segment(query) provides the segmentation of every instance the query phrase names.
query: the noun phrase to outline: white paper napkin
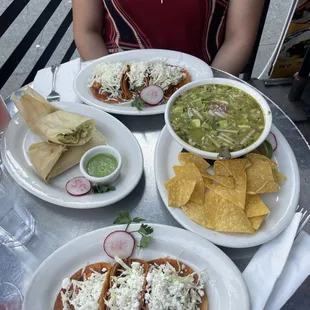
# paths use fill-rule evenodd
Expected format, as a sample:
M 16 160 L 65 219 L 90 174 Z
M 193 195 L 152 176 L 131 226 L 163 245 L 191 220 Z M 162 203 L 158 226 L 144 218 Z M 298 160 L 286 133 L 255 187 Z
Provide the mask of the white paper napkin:
M 76 95 L 73 88 L 73 82 L 75 77 L 81 68 L 81 62 L 80 57 L 76 59 L 68 62 L 61 65 L 57 73 L 56 80 L 56 90 L 60 95 L 60 101 L 75 102 L 81 103 L 82 102 Z M 36 76 L 34 80 L 34 89 L 39 93 L 46 98 L 50 94 L 52 85 L 52 73 L 50 67 L 38 71 Z
M 262 245 L 246 268 L 243 273 L 244 278 L 247 284 L 251 300 L 251 310 L 263 310 L 266 304 L 268 299 L 272 292 L 275 285 L 283 270 L 292 247 L 301 218 L 301 213 L 296 213 L 290 225 L 278 236 L 264 245 Z M 268 308 L 274 310 L 278 310 L 281 308 Z M 287 282 L 285 285 L 289 285 Z
M 277 310 L 282 308 L 286 302 L 295 292 L 304 281 L 308 277 L 310 273 L 310 236 L 306 232 L 302 231 L 296 239 L 294 243 L 284 268 L 281 275 L 277 281 L 275 285 L 271 295 L 265 307 L 265 310 Z

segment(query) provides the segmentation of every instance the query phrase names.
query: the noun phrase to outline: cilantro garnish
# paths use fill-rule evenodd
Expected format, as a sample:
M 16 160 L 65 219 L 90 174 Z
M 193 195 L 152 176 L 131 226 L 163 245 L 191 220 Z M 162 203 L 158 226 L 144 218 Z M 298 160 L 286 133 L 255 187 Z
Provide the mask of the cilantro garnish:
M 142 111 L 145 105 L 145 102 L 140 98 L 138 97 L 132 101 L 131 104 L 132 107 L 136 107 L 139 111 Z
M 140 243 L 138 247 L 141 248 L 145 248 L 149 246 L 151 240 L 151 236 L 149 236 L 153 233 L 153 229 L 151 226 L 142 223 L 139 229 L 134 231 L 130 231 L 130 233 L 139 233 L 141 236 Z M 113 224 L 125 224 L 127 225 L 125 231 L 127 231 L 131 223 L 140 223 L 144 221 L 145 221 L 145 219 L 137 217 L 136 217 L 132 219 L 129 213 L 130 212 L 126 212 L 122 211 L 118 217 L 114 220 Z
M 110 191 L 114 191 L 115 189 L 115 187 L 114 186 L 104 185 L 100 185 L 96 184 L 98 185 L 94 185 L 92 188 L 94 194 L 100 193 L 104 193 Z

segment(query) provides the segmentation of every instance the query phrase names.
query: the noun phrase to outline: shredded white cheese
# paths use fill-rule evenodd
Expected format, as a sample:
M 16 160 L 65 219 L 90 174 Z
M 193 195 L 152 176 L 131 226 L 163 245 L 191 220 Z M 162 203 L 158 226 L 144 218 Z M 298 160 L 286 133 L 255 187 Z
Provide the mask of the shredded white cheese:
M 141 61 L 139 62 L 134 62 L 130 63 L 130 70 L 126 74 L 128 78 L 129 85 L 129 89 L 132 90 L 136 90 L 137 88 L 144 87 L 149 72 L 148 68 L 149 64 L 148 62 Z
M 96 83 L 100 85 L 99 94 L 107 93 L 109 99 L 113 99 L 122 98 L 121 82 L 123 74 L 126 72 L 126 76 L 128 77 L 129 89 L 136 92 L 137 88 L 145 87 L 146 78 L 150 76 L 150 84 L 156 85 L 160 87 L 165 91 L 171 85 L 176 85 L 185 78 L 186 74 L 182 71 L 182 67 L 178 66 L 173 66 L 162 60 L 158 60 L 156 61 L 139 61 L 128 63 L 123 63 L 119 62 L 115 63 L 105 63 L 105 62 L 98 64 L 95 68 L 92 76 L 89 80 L 88 86 L 91 87 Z M 129 72 L 127 65 L 131 66 Z
M 157 265 L 151 265 L 148 272 L 145 298 L 145 302 L 148 304 L 149 310 L 167 310 L 165 309 L 174 310 L 199 310 L 204 292 L 203 286 L 200 280 L 195 284 L 194 273 L 184 277 L 180 276 L 173 266 L 168 263 L 167 264 Z
M 98 310 L 99 306 L 99 299 L 106 276 L 106 268 L 101 271 L 105 273 L 99 273 L 92 269 L 92 273 L 87 280 L 85 274 L 83 274 L 83 281 L 71 280 L 67 278 L 63 280 L 63 288 L 67 290 L 61 293 L 61 297 L 63 306 L 63 310 L 71 310 L 70 305 L 74 306 L 74 310 Z
M 184 79 L 186 75 L 182 70 L 181 72 L 182 68 L 178 66 L 173 66 L 168 64 L 164 61 L 154 61 L 149 63 L 149 72 L 151 80 L 150 79 L 150 84 L 156 85 L 161 87 L 163 90 L 167 90 L 170 85 L 177 85 L 180 81 Z
M 127 266 L 124 262 L 119 259 L 115 260 L 122 265 L 123 269 L 120 276 L 115 276 L 111 277 L 112 286 L 109 290 L 105 302 L 106 306 L 111 310 L 138 310 L 140 306 L 141 295 L 144 281 L 144 266 L 137 262 L 132 262 L 131 267 Z
M 100 94 L 107 93 L 109 94 L 109 98 L 121 98 L 121 82 L 122 76 L 127 68 L 127 64 L 119 62 L 115 63 L 106 63 L 104 62 L 97 65 L 94 70 L 92 77 L 90 78 L 88 86 L 91 87 L 95 82 L 101 85 L 99 92 Z

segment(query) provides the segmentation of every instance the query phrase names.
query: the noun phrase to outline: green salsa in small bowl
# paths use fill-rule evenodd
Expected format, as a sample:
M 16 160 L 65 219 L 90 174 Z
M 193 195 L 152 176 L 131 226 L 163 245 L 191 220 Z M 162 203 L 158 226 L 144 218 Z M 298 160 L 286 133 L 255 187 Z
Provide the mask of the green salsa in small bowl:
M 122 160 L 121 156 L 118 151 L 114 148 L 110 146 L 102 145 L 103 146 L 98 146 L 91 149 L 84 154 L 80 162 L 80 168 L 82 175 L 90 181 L 94 183 L 98 183 L 106 185 L 110 185 L 115 182 L 119 175 L 122 165 Z
M 252 87 L 238 81 L 219 78 L 201 80 L 192 82 L 184 86 L 172 95 L 167 104 L 165 115 L 166 125 L 171 134 L 184 148 L 193 153 L 209 159 L 217 159 L 219 154 L 223 151 L 228 151 L 233 159 L 250 152 L 259 146 L 269 134 L 272 122 L 272 115 L 269 106 L 263 97 Z
M 109 175 L 114 172 L 117 168 L 118 164 L 118 162 L 115 156 L 111 154 L 107 153 L 97 153 L 99 154 L 95 155 L 87 162 L 86 166 L 86 170 L 89 175 L 93 177 L 104 177 Z

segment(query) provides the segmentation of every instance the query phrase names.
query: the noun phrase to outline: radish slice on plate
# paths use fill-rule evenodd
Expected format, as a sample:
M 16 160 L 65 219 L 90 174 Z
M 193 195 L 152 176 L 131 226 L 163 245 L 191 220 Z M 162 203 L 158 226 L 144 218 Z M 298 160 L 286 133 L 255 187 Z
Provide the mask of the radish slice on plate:
M 74 196 L 81 196 L 86 194 L 90 192 L 91 188 L 91 184 L 90 181 L 83 177 L 75 177 L 67 182 L 65 187 L 67 192 L 71 195 Z
M 160 104 L 162 101 L 164 97 L 164 93 L 161 87 L 155 85 L 151 85 L 143 89 L 142 90 L 140 93 L 140 98 L 147 104 L 151 106 L 155 106 Z
M 267 138 L 270 143 L 271 143 L 273 151 L 274 152 L 276 151 L 278 146 L 278 142 L 275 134 L 271 132 L 270 132 Z
M 131 256 L 134 250 L 135 246 L 135 240 L 131 233 L 128 232 L 123 230 L 118 230 L 111 233 L 105 238 L 103 248 L 104 246 L 104 250 L 109 257 L 113 258 L 117 256 L 122 259 L 125 259 Z

